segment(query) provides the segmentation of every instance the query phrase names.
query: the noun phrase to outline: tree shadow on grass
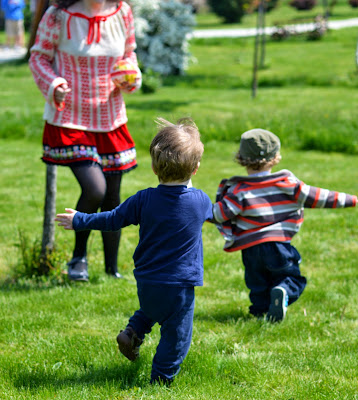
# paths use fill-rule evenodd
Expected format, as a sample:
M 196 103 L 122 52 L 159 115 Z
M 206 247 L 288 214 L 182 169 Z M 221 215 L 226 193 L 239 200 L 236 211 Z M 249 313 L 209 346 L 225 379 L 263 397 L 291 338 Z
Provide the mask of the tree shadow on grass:
M 29 390 L 38 393 L 39 388 L 52 388 L 56 391 L 63 390 L 67 388 L 91 386 L 102 387 L 107 386 L 112 383 L 117 387 L 122 390 L 130 389 L 136 386 L 143 386 L 149 382 L 149 376 L 143 381 L 143 376 L 139 372 L 144 361 L 139 360 L 134 363 L 127 363 L 109 367 L 105 366 L 101 367 L 92 367 L 85 371 L 71 375 L 63 376 L 59 376 L 57 371 L 44 372 L 46 371 L 31 372 L 25 371 L 18 373 L 13 382 L 14 387 L 18 389 Z
M 175 111 L 178 107 L 187 106 L 191 103 L 188 101 L 181 101 L 159 100 L 154 100 L 151 98 L 146 101 L 141 100 L 140 102 L 128 102 L 126 109 L 147 110 L 154 110 L 162 112 L 171 112 Z
M 240 309 L 230 310 L 223 308 L 221 309 L 219 308 L 214 311 L 206 312 L 199 312 L 201 311 L 195 313 L 195 319 L 199 321 L 215 321 L 222 324 L 232 323 L 234 321 L 248 321 L 252 319 L 252 316 L 247 312 Z
M 180 87 L 184 88 L 197 89 L 224 89 L 229 90 L 241 88 L 245 88 L 249 87 L 249 83 L 243 80 L 236 78 L 229 74 L 224 74 L 226 73 L 219 74 L 215 72 L 215 73 L 205 75 L 199 74 L 193 74 L 193 73 L 178 77 L 179 76 L 169 76 L 164 79 L 164 85 L 167 87 Z M 207 39 L 210 40 L 210 45 L 220 44 L 219 40 L 221 41 L 225 40 L 223 39 L 212 38 L 214 39 Z

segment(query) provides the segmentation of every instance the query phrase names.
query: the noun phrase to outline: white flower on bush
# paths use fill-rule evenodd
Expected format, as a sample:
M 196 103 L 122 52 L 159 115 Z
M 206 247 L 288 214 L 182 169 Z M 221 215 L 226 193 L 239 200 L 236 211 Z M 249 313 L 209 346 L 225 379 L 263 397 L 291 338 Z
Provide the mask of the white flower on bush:
M 138 57 L 142 64 L 145 70 L 152 70 L 163 75 L 178 74 L 182 74 L 187 67 L 190 59 L 187 35 L 191 33 L 196 22 L 190 6 L 184 4 L 174 0 L 131 0 L 130 2 L 134 14 Z

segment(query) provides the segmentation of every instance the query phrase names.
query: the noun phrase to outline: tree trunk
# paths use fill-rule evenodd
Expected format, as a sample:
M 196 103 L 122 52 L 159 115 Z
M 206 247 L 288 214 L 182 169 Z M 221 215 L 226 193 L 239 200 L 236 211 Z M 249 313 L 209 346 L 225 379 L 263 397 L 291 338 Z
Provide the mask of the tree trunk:
M 258 58 L 259 50 L 261 42 L 262 21 L 263 7 L 263 1 L 265 0 L 260 0 L 257 16 L 257 25 L 255 41 L 254 55 L 253 68 L 252 90 L 252 98 L 256 97 L 258 82 L 257 78 L 258 66 Z
M 262 69 L 265 67 L 265 56 L 266 44 L 265 25 L 266 21 L 265 20 L 266 7 L 265 0 L 261 0 L 260 3 L 258 13 L 261 14 L 260 21 L 261 30 L 260 43 L 261 48 L 260 55 L 259 68 Z
M 43 234 L 42 240 L 41 259 L 41 264 L 44 274 L 48 273 L 49 269 L 48 257 L 51 253 L 54 247 L 55 229 L 55 221 L 54 221 L 56 209 L 57 166 L 47 164 L 46 183 L 46 189 L 44 211 Z

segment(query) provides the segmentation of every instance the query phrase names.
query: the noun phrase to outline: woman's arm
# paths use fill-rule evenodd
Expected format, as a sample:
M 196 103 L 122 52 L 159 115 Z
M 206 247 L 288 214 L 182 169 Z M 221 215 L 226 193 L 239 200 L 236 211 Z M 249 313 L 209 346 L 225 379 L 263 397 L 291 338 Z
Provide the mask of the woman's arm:
M 135 83 L 132 85 L 128 85 L 122 89 L 127 92 L 133 92 L 137 90 L 141 87 L 142 81 L 142 77 L 141 72 L 138 66 L 137 56 L 135 52 L 136 46 L 135 33 L 134 20 L 133 16 L 132 11 L 128 4 L 124 3 L 122 10 L 122 15 L 126 30 L 125 34 L 126 38 L 125 45 L 125 50 L 124 54 L 123 59 L 128 61 L 135 65 L 137 72 L 137 77 Z
M 31 50 L 31 54 L 29 62 L 29 66 L 34 78 L 35 82 L 48 103 L 54 107 L 59 108 L 61 103 L 68 92 L 67 81 L 63 78 L 57 75 L 53 68 L 53 64 L 59 41 L 61 30 L 61 24 L 59 12 L 55 7 L 51 6 L 46 12 L 40 22 L 37 32 L 35 43 Z M 64 92 L 64 96 L 59 95 L 57 88 L 61 88 Z

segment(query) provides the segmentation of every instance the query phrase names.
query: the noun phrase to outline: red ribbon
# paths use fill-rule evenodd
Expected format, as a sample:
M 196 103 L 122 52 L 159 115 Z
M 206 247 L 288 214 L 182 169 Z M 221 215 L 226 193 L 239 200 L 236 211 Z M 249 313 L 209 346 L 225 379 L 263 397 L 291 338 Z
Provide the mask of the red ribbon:
M 88 20 L 89 24 L 89 26 L 87 38 L 87 44 L 92 44 L 95 36 L 95 26 L 97 26 L 97 36 L 96 41 L 98 44 L 101 38 L 100 25 L 100 24 L 103 20 L 103 22 L 107 20 L 107 16 L 102 16 L 88 17 L 80 13 L 70 13 L 70 15 L 67 21 L 67 38 L 71 40 L 70 23 L 71 19 L 73 16 L 83 18 Z

